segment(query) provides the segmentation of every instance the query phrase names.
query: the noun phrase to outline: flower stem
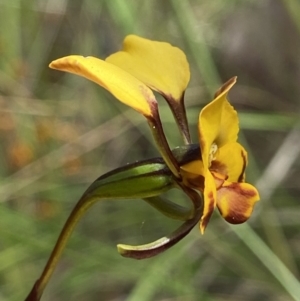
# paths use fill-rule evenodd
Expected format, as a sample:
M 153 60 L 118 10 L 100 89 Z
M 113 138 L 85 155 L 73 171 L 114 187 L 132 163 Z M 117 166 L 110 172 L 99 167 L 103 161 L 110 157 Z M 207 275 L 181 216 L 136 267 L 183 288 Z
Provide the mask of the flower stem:
M 35 283 L 31 291 L 25 301 L 39 301 L 48 282 L 53 273 L 56 266 L 69 239 L 74 229 L 78 222 L 81 218 L 86 212 L 94 203 L 93 199 L 88 200 L 83 196 L 76 205 L 69 216 L 61 232 L 54 248 L 42 273 L 39 279 Z
M 180 174 L 179 170 L 180 170 L 179 164 L 173 154 L 169 146 L 166 138 L 164 132 L 159 115 L 158 109 L 157 106 L 153 108 L 151 109 L 153 109 L 152 114 L 153 112 L 153 117 L 147 117 L 147 120 L 153 135 L 155 141 L 159 151 L 166 164 L 169 168 L 175 177 L 178 179 L 180 178 Z
M 184 93 L 179 101 L 178 101 L 169 96 L 165 95 L 163 95 L 169 105 L 180 132 L 181 135 L 183 139 L 185 145 L 191 144 L 191 139 L 189 129 L 184 102 Z

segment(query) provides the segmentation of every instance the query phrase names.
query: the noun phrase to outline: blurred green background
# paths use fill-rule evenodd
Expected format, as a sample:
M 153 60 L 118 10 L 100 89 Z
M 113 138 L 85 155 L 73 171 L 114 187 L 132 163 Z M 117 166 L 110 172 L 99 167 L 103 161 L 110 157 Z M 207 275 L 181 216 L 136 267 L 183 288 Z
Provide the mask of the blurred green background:
M 193 140 L 197 142 L 197 120 L 200 109 L 211 100 L 213 94 L 220 84 L 236 74 L 239 81 L 230 94 L 230 100 L 239 113 L 241 131 L 240 140 L 247 148 L 250 160 L 246 179 L 259 188 L 261 198 L 250 221 L 245 225 L 229 226 L 216 211 L 203 237 L 197 229 L 172 249 L 155 258 L 139 261 L 122 258 L 117 252 L 115 245 L 119 243 L 139 244 L 149 242 L 169 233 L 181 224 L 165 218 L 142 201 L 108 201 L 94 206 L 77 227 L 42 300 L 101 300 L 152 301 L 266 300 L 279 301 L 300 300 L 299 270 L 300 266 L 300 211 L 299 207 L 300 95 L 300 2 L 296 0 L 189 0 L 142 1 L 132 0 L 42 0 L 38 1 L 20 0 L 0 1 L 0 289 L 0 301 L 23 300 L 40 274 L 66 218 L 81 195 L 91 182 L 100 175 L 123 164 L 158 155 L 144 118 L 118 102 L 100 87 L 82 78 L 49 69 L 48 64 L 54 59 L 70 54 L 94 55 L 102 58 L 120 49 L 125 35 L 132 33 L 151 39 L 170 42 L 185 51 L 191 66 L 191 80 L 185 97 Z M 181 143 L 180 137 L 174 130 L 174 122 L 166 104 L 160 100 L 160 107 L 166 133 L 173 148 Z M 177 192 L 169 196 L 184 204 L 183 195 Z

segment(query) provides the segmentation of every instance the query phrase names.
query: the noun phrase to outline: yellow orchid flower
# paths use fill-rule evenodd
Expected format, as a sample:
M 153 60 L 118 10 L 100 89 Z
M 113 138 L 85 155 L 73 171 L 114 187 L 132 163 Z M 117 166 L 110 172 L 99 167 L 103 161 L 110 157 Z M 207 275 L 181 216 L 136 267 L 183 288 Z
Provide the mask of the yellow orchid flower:
M 76 55 L 67 56 L 54 61 L 50 64 L 51 68 L 76 74 L 95 82 L 111 93 L 120 101 L 146 117 L 161 157 L 140 161 L 118 168 L 99 177 L 86 190 L 70 214 L 42 273 L 29 294 L 25 301 L 36 301 L 40 299 L 76 224 L 86 212 L 95 202 L 106 199 L 142 199 L 167 217 L 184 221 L 182 225 L 172 233 L 149 244 L 134 246 L 118 244 L 118 251 L 122 256 L 140 259 L 152 257 L 170 248 L 184 237 L 200 222 L 200 229 L 203 234 L 216 205 L 224 219 L 231 223 L 242 223 L 248 219 L 259 196 L 256 188 L 245 182 L 245 170 L 247 163 L 247 152 L 237 141 L 237 137 L 239 129 L 237 113 L 227 100 L 227 95 L 237 78 L 232 78 L 218 90 L 213 101 L 203 108 L 199 116 L 199 144 L 192 144 L 184 104 L 184 94 L 190 78 L 189 64 L 184 53 L 179 49 L 167 43 L 148 40 L 134 35 L 125 38 L 122 50 L 113 54 L 104 60 Z M 183 145 L 171 150 L 164 133 L 158 110 L 158 105 L 152 90 L 161 94 L 169 104 L 183 139 Z M 173 188 L 180 189 L 188 197 L 192 204 L 192 208 L 185 208 L 162 197 L 163 193 Z
M 193 187 L 203 192 L 204 198 L 204 208 L 200 223 L 200 229 L 203 234 L 216 205 L 226 221 L 233 224 L 237 224 L 245 222 L 250 216 L 252 212 L 254 204 L 259 200 L 259 194 L 255 187 L 245 182 L 245 170 L 247 163 L 247 152 L 240 144 L 236 142 L 239 129 L 237 113 L 229 103 L 226 96 L 236 81 L 235 77 L 226 82 L 216 94 L 215 99 L 200 111 L 198 127 L 199 127 L 199 141 L 201 153 L 201 159 L 193 161 L 181 166 L 184 181 L 188 186 Z

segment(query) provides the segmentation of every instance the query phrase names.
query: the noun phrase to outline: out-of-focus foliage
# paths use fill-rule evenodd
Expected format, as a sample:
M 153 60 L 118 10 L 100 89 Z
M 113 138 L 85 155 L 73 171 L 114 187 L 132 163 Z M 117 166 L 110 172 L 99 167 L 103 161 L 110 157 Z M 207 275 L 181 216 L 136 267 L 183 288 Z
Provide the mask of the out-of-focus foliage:
M 0 299 L 12 301 L 24 298 L 41 271 L 68 214 L 87 186 L 98 176 L 125 163 L 158 155 L 144 119 L 135 112 L 118 103 L 98 86 L 81 78 L 48 69 L 48 63 L 54 59 L 71 54 L 94 55 L 102 58 L 120 49 L 123 38 L 131 32 L 147 38 L 169 42 L 185 51 L 191 66 L 192 78 L 186 93 L 186 103 L 194 141 L 197 140 L 197 120 L 200 109 L 208 102 L 219 85 L 234 75 L 238 76 L 238 83 L 230 94 L 231 101 L 239 112 L 243 141 L 249 152 L 248 182 L 256 184 L 261 194 L 261 202 L 256 206 L 254 215 L 247 225 L 230 227 L 216 213 L 203 237 L 197 229 L 174 248 L 155 258 L 142 261 L 134 261 L 122 258 L 117 252 L 115 246 L 116 242 L 138 244 L 148 242 L 169 232 L 178 224 L 160 215 L 142 201 L 107 202 L 95 206 L 79 224 L 42 300 L 125 300 L 129 301 L 166 300 L 190 301 L 195 300 L 299 300 L 300 236 L 299 201 L 300 99 L 300 5 L 297 0 L 255 0 L 203 1 L 157 0 L 143 1 L 123 0 L 49 1 L 1 0 L 0 5 L 0 175 Z M 161 113 L 166 133 L 172 146 L 180 144 L 180 137 L 174 130 L 174 122 L 166 104 L 161 100 Z M 177 193 L 170 196 L 182 203 L 183 196 Z

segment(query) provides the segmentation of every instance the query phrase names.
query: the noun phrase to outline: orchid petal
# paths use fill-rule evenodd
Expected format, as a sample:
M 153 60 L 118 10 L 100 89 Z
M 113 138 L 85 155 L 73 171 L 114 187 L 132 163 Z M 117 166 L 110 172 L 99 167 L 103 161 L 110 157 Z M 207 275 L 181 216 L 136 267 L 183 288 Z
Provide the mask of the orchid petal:
M 123 42 L 123 50 L 109 56 L 106 61 L 113 64 L 130 73 L 149 87 L 159 93 L 165 98 L 169 105 L 176 121 L 185 144 L 190 144 L 191 140 L 189 130 L 184 103 L 184 93 L 190 78 L 189 64 L 184 53 L 179 48 L 174 47 L 167 43 L 148 40 L 134 35 L 128 35 Z
M 90 80 L 95 82 L 110 92 L 119 100 L 147 117 L 152 117 L 153 113 L 153 108 L 157 103 L 153 92 L 142 82 L 120 68 L 114 65 L 94 57 L 85 57 L 77 55 L 72 55 L 58 59 L 52 62 L 48 67 L 55 69 L 68 72 L 82 76 Z
M 134 35 L 128 35 L 123 42 L 123 50 L 109 56 L 106 61 L 119 67 L 133 75 L 152 89 L 167 97 L 170 96 L 176 101 L 180 101 L 189 81 L 190 77 L 189 65 L 185 55 L 179 48 L 172 46 L 168 43 L 148 40 Z
M 209 172 L 208 171 L 205 177 L 205 186 L 203 194 L 204 200 L 204 205 L 203 214 L 200 221 L 200 230 L 203 235 L 205 230 L 205 229 L 208 223 L 216 205 L 216 190 L 215 181 L 211 173 Z
M 222 86 L 219 91 L 216 95 L 216 98 L 202 109 L 199 116 L 199 121 L 198 125 L 199 129 L 199 140 L 201 148 L 203 164 L 205 169 L 209 167 L 209 154 L 211 146 L 215 142 L 219 147 L 228 142 L 235 142 L 236 140 L 238 126 L 236 113 L 228 102 L 226 98 L 229 91 L 236 81 L 236 76 Z M 231 117 L 233 125 L 231 127 L 230 121 Z
M 239 224 L 244 222 L 250 217 L 253 210 L 254 204 L 259 200 L 259 196 L 258 192 L 255 187 L 250 184 L 246 183 L 237 183 L 225 182 L 221 188 L 217 192 L 217 206 L 221 214 L 226 221 L 232 224 Z
M 216 144 L 217 144 L 219 148 L 228 143 L 232 143 L 237 141 L 237 138 L 239 130 L 239 122 L 237 114 L 232 105 L 226 100 L 224 102 L 222 114 L 220 127 L 218 136 L 216 140 Z
M 213 160 L 209 171 L 214 172 L 228 176 L 227 180 L 231 182 L 243 182 L 245 178 L 245 170 L 247 163 L 247 152 L 240 144 L 235 142 L 236 143 L 229 143 L 218 149 L 215 160 Z

